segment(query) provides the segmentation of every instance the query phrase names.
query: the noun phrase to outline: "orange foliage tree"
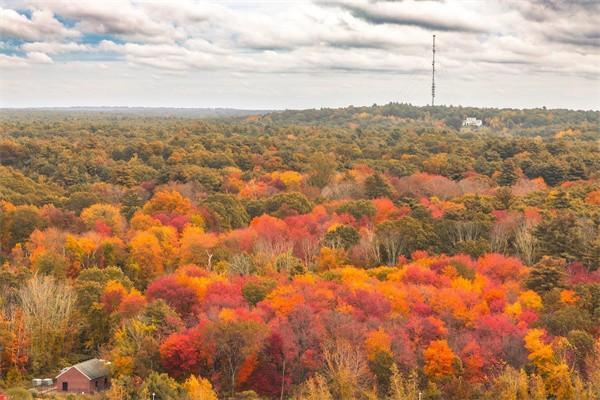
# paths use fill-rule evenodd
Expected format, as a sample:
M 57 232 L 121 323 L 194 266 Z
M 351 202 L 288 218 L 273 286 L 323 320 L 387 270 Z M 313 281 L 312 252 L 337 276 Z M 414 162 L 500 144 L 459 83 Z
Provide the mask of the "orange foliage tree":
M 446 340 L 433 340 L 424 351 L 424 356 L 425 362 L 424 371 L 426 375 L 433 379 L 438 379 L 452 375 L 454 371 L 453 365 L 456 356 L 448 344 Z

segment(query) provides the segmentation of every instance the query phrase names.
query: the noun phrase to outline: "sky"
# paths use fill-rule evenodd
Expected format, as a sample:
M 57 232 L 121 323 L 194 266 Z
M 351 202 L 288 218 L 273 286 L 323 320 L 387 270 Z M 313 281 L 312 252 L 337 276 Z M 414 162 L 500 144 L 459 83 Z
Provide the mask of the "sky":
M 0 107 L 123 106 L 167 107 L 222 107 L 252 109 L 295 109 L 380 104 L 399 102 L 426 105 L 431 103 L 431 79 L 432 35 L 436 35 L 436 104 L 490 107 L 600 109 L 600 0 L 380 0 L 197 1 L 187 0 L 143 1 L 123 0 L 0 0 Z

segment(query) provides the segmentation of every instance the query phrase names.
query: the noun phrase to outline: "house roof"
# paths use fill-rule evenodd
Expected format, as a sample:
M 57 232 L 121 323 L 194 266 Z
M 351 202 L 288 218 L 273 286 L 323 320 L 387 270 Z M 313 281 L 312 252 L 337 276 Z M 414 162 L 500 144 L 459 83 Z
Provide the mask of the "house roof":
M 56 378 L 57 378 L 72 368 L 75 368 L 89 379 L 91 380 L 109 375 L 108 363 L 106 361 L 95 358 L 74 365 L 70 367 L 64 368 L 61 372 Z

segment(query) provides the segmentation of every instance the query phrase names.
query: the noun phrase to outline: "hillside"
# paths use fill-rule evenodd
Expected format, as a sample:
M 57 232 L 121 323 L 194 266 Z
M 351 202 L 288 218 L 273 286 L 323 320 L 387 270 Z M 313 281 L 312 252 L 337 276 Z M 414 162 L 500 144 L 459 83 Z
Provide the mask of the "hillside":
M 596 399 L 600 388 L 600 111 L 487 109 L 390 104 L 382 106 L 272 112 L 150 109 L 6 110 L 0 111 L 0 327 L 0 387 L 27 386 L 31 378 L 55 376 L 63 367 L 95 357 L 111 361 L 112 388 L 95 398 L 140 400 L 155 392 L 160 399 L 471 399 Z M 461 127 L 464 117 L 482 118 L 482 128 Z

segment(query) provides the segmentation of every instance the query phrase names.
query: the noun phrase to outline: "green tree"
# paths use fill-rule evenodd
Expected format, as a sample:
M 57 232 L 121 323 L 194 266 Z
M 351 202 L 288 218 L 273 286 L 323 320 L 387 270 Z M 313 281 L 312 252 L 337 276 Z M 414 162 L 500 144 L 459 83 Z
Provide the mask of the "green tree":
M 531 268 L 529 275 L 525 283 L 528 288 L 540 293 L 545 293 L 557 287 L 563 287 L 566 275 L 564 270 L 566 264 L 564 259 L 545 256 Z
M 560 162 L 553 159 L 548 160 L 542 160 L 538 162 L 538 173 L 544 180 L 548 185 L 555 186 L 559 184 L 565 180 L 566 174 L 565 166 Z
M 582 260 L 587 267 L 591 271 L 596 271 L 600 266 L 600 235 L 594 238 L 589 238 L 591 239 L 586 245 L 583 251 Z
M 246 226 L 249 221 L 249 217 L 245 209 L 238 199 L 228 194 L 214 194 L 207 198 L 204 203 L 207 208 L 211 211 L 214 216 L 214 220 L 215 228 L 221 231 L 225 231 L 240 228 Z
M 10 212 L 6 220 L 7 224 L 5 228 L 10 234 L 7 246 L 8 250 L 12 249 L 17 243 L 21 243 L 28 239 L 31 234 L 34 230 L 43 228 L 46 224 L 40 213 L 38 208 L 33 206 L 18 206 L 11 214 Z
M 337 164 L 334 157 L 319 152 L 313 156 L 309 164 L 311 168 L 309 179 L 309 184 L 322 188 L 326 186 L 330 181 L 337 168 Z
M 139 399 L 150 399 L 154 397 L 161 400 L 179 400 L 183 398 L 185 392 L 181 386 L 173 379 L 164 373 L 152 372 L 148 376 L 143 382 L 140 388 Z
M 301 260 L 288 251 L 289 252 L 282 253 L 277 256 L 275 260 L 275 267 L 278 272 L 287 272 L 291 276 L 301 274 L 305 272 L 305 267 Z
M 242 363 L 251 355 L 258 353 L 262 346 L 264 337 L 266 331 L 264 325 L 255 321 L 245 321 L 219 321 L 214 327 L 214 339 L 216 344 L 215 355 L 223 367 L 223 369 L 226 373 L 224 376 L 224 384 L 229 388 L 229 392 L 234 395 L 236 388 L 236 381 Z
M 376 237 L 388 264 L 393 265 L 396 263 L 398 256 L 403 255 L 408 256 L 416 250 L 421 250 L 426 249 L 429 245 L 432 237 L 432 233 L 428 226 L 422 222 L 412 217 L 405 217 L 400 220 L 394 221 L 386 221 L 376 226 Z
M 271 279 L 264 278 L 254 281 L 250 281 L 245 284 L 242 288 L 242 293 L 247 302 L 251 305 L 254 306 L 265 298 L 276 286 L 277 282 Z
M 584 242 L 576 215 L 571 210 L 559 211 L 556 215 L 547 215 L 536 228 L 533 235 L 538 239 L 539 250 L 542 255 L 547 255 L 566 259 L 568 261 L 578 260 L 583 252 L 582 245 Z
M 147 199 L 144 195 L 140 190 L 130 189 L 125 194 L 123 198 L 122 203 L 121 213 L 129 220 L 133 216 L 135 212 L 143 207 L 144 203 Z
M 394 362 L 392 356 L 389 352 L 379 351 L 369 360 L 368 365 L 370 370 L 376 377 L 378 392 L 383 395 L 388 392 L 390 388 L 390 381 L 394 372 L 393 370 Z
M 79 317 L 83 322 L 81 335 L 87 339 L 79 344 L 84 351 L 96 351 L 110 340 L 111 334 L 111 320 L 109 315 L 103 311 L 100 301 L 104 288 L 108 282 L 112 280 L 120 282 L 125 288 L 130 289 L 132 284 L 128 277 L 117 267 L 109 267 L 102 269 L 94 267 L 85 269 L 78 276 L 73 285 L 77 296 L 76 307 Z
M 309 213 L 312 209 L 312 203 L 303 194 L 296 192 L 291 192 L 287 193 L 281 193 L 269 198 L 265 202 L 265 212 L 279 218 L 284 218 L 291 215 L 297 215 Z
M 93 204 L 100 203 L 101 201 L 100 197 L 94 193 L 87 191 L 83 192 L 81 191 L 72 193 L 68 198 L 65 204 L 65 208 L 74 212 L 77 214 L 81 213 L 82 210 L 93 205 Z
M 578 329 L 574 329 L 568 333 L 567 338 L 572 349 L 575 359 L 576 364 L 579 370 L 583 372 L 585 367 L 585 363 L 586 359 L 589 355 L 594 353 L 594 337 L 587 332 Z
M 154 335 L 156 329 L 154 326 L 145 324 L 141 319 L 133 319 L 125 322 L 114 334 L 111 355 L 113 370 L 117 376 L 126 375 L 133 375 L 141 377 L 151 377 L 155 370 L 159 370 L 159 344 Z
M 570 197 L 568 192 L 564 190 L 559 190 L 550 192 L 549 199 L 549 206 L 558 209 L 566 209 L 570 208 L 570 201 L 569 197 Z
M 372 202 L 367 200 L 358 200 L 354 201 L 350 201 L 337 208 L 336 212 L 339 214 L 343 214 L 345 213 L 351 215 L 358 220 L 364 217 L 370 218 L 374 217 L 376 213 L 376 209 Z
M 495 201 L 497 209 L 504 210 L 510 209 L 515 200 L 515 196 L 512 193 L 511 189 L 507 187 L 501 187 L 496 190 L 495 195 Z
M 498 184 L 502 186 L 510 186 L 514 184 L 518 178 L 517 171 L 516 173 L 516 168 L 512 160 L 505 160 L 502 164 L 500 173 L 497 179 Z
M 33 398 L 32 394 L 26 389 L 24 388 L 11 388 L 6 391 L 6 394 L 10 397 L 7 397 L 11 400 L 32 400 Z
M 359 242 L 360 238 L 358 231 L 354 227 L 347 225 L 338 225 L 333 229 L 329 230 L 324 237 L 324 241 L 327 247 L 334 248 L 339 248 L 348 249 L 355 245 Z
M 382 197 L 389 197 L 391 194 L 391 189 L 389 185 L 383 178 L 380 174 L 376 173 L 366 178 L 365 183 L 365 194 L 368 198 L 372 199 Z

